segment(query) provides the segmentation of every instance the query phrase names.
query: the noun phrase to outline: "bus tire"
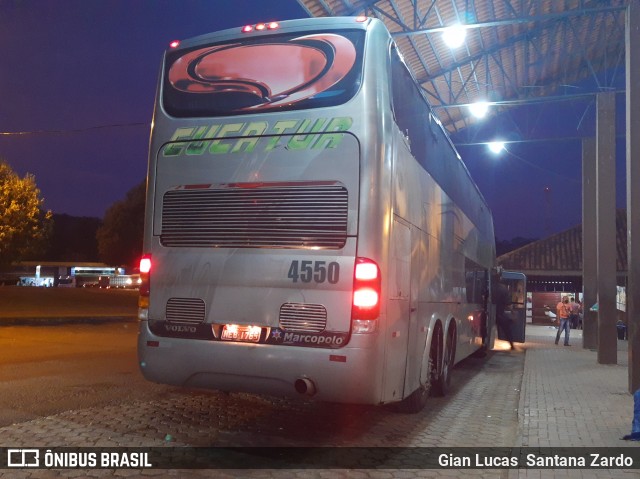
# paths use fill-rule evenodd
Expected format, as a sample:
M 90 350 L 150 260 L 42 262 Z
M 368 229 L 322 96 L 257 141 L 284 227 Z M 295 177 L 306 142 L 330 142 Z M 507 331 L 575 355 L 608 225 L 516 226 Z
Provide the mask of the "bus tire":
M 398 404 L 398 410 L 403 413 L 414 414 L 418 413 L 424 409 L 427 403 L 431 388 L 432 381 L 429 379 L 432 377 L 433 363 L 429 356 L 428 365 L 427 380 L 424 385 L 422 385 Z
M 432 388 L 432 395 L 441 397 L 446 395 L 450 387 L 452 370 L 455 360 L 455 338 L 456 334 L 454 325 L 449 327 L 449 328 L 444 346 L 444 354 L 443 354 L 441 367 L 439 373 L 435 378 Z

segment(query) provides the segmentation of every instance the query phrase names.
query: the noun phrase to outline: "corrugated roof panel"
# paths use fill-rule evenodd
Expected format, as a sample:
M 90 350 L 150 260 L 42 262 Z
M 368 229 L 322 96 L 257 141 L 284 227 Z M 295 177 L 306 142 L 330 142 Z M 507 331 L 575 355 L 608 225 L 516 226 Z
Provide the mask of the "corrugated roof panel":
M 497 0 L 435 0 L 426 2 L 413 0 L 381 0 L 374 2 L 362 0 L 297 0 L 315 15 L 357 15 L 366 12 L 382 20 L 394 36 L 409 66 L 427 91 L 433 106 L 469 103 L 490 93 L 498 100 L 515 100 L 541 96 L 577 93 L 576 88 L 596 72 L 619 66 L 624 48 L 624 9 L 628 0 L 531 0 L 524 2 Z M 460 21 L 479 27 L 469 29 L 465 46 L 453 51 L 443 43 L 441 32 L 427 31 Z M 448 108 L 446 112 L 437 110 L 445 126 L 452 131 L 466 126 L 466 113 L 459 108 Z
M 499 257 L 498 264 L 509 270 L 525 271 L 530 274 L 538 271 L 563 273 L 572 274 L 576 271 L 582 270 L 582 225 L 578 225 L 572 228 L 544 239 L 529 244 Z M 616 213 L 616 251 L 617 255 L 616 264 L 617 271 L 626 271 L 627 265 L 627 241 L 626 237 L 627 225 L 626 210 L 620 208 Z

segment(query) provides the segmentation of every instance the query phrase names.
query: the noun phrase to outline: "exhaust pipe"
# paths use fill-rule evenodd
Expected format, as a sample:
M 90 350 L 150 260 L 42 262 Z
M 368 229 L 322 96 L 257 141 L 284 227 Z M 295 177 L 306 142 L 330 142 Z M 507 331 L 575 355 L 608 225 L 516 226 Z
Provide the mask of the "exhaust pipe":
M 302 377 L 296 380 L 294 384 L 296 392 L 302 395 L 313 396 L 316 392 L 316 388 L 314 383 L 310 379 Z

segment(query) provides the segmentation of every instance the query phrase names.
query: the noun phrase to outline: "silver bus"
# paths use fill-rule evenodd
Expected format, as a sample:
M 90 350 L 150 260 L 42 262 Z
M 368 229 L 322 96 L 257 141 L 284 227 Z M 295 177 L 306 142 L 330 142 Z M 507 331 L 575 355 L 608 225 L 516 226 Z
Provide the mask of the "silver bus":
M 315 398 L 324 401 L 363 404 L 398 404 L 407 411 L 421 411 L 429 394 L 446 394 L 454 364 L 480 349 L 492 347 L 495 328 L 487 297 L 491 269 L 496 265 L 492 214 L 439 120 L 435 117 L 383 22 L 370 17 L 306 19 L 251 25 L 172 43 L 164 56 L 158 86 L 150 145 L 143 259 L 141 263 L 139 358 L 142 374 L 151 381 L 189 387 Z

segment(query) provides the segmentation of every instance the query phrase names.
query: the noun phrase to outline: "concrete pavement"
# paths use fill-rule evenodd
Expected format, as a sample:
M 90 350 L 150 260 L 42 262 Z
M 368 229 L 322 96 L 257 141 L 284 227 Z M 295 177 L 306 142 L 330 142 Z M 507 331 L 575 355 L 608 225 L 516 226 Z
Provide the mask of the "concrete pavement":
M 582 349 L 581 331 L 571 330 L 572 348 L 554 344 L 556 330 L 549 326 L 527 325 L 527 342 L 514 352 L 498 351 L 486 363 L 474 363 L 466 368 L 479 368 L 474 375 L 448 398 L 434 398 L 430 408 L 444 408 L 438 413 L 430 411 L 417 415 L 398 415 L 374 409 L 364 415 L 369 419 L 358 423 L 359 428 L 346 434 L 345 445 L 420 447 L 530 447 L 534 448 L 587 447 L 640 447 L 640 442 L 622 441 L 621 437 L 630 432 L 633 413 L 633 397 L 627 390 L 627 341 L 618 341 L 618 365 L 601 365 L 597 363 L 597 352 Z M 110 408 L 79 410 L 0 428 L 1 446 L 14 447 L 24 441 L 33 446 L 67 445 L 116 446 L 169 446 L 161 433 L 170 418 L 180 423 L 177 431 L 189 430 L 193 422 L 206 441 L 201 443 L 183 431 L 184 445 L 201 446 L 210 442 L 211 430 L 206 427 L 213 403 L 205 395 L 192 398 L 169 400 L 164 403 L 121 405 Z M 404 466 L 408 469 L 310 470 L 245 470 L 241 471 L 191 470 L 187 474 L 194 477 L 330 477 L 386 479 L 417 477 L 492 477 L 504 479 L 568 477 L 593 478 L 640 478 L 640 469 L 436 469 L 428 470 Z M 70 471 L 86 477 L 128 476 L 133 477 L 181 477 L 186 471 L 157 469 L 144 471 L 108 470 L 73 471 L 63 470 L 0 471 L 0 477 L 69 477 Z M 306 425 L 321 407 L 309 406 L 299 418 Z M 261 438 L 260 428 L 251 430 L 248 445 Z M 167 415 L 139 424 L 140 418 L 154 418 L 160 411 Z M 454 419 L 446 418 L 445 411 L 458 411 Z M 204 425 L 194 417 L 204 414 L 207 418 Z M 227 415 L 224 410 L 231 405 L 221 404 L 220 414 Z M 496 376 L 488 390 L 488 375 Z M 158 430 L 147 430 L 150 424 L 157 426 Z M 324 433 L 328 438 L 344 436 Z M 177 406 L 182 416 L 174 414 Z M 306 436 L 294 434 L 292 439 Z M 231 435 L 232 443 L 239 438 Z M 496 345 L 504 349 L 505 343 Z
M 627 341 L 618 340 L 618 365 L 603 365 L 597 363 L 597 352 L 582 348 L 582 330 L 571 330 L 571 347 L 554 344 L 556 330 L 549 326 L 527 325 L 527 334 L 525 362 L 519 408 L 519 419 L 520 431 L 517 446 L 546 447 L 620 447 L 640 445 L 636 443 L 620 440 L 622 436 L 630 433 L 633 414 L 633 397 L 628 391 L 628 362 Z

